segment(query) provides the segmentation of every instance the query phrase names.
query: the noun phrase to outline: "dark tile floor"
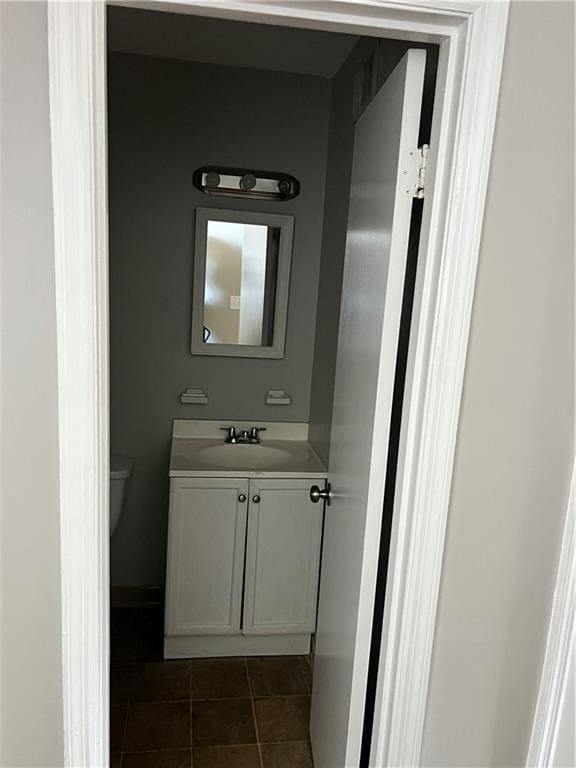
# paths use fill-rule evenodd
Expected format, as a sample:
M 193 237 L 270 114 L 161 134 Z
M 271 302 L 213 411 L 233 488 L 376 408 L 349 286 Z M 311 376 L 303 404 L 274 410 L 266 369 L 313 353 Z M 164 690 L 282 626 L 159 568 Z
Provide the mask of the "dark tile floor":
M 311 680 L 310 670 L 305 657 L 268 657 L 166 661 L 162 659 L 163 613 L 161 606 L 112 609 L 111 664 L 111 768 L 314 768 L 308 739 Z

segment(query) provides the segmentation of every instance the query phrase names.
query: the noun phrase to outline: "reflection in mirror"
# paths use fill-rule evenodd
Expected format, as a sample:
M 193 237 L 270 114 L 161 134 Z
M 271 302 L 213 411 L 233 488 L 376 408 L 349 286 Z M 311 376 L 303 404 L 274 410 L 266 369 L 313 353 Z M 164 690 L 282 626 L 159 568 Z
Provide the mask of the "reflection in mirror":
M 282 358 L 284 353 L 293 229 L 293 216 L 254 212 L 199 208 L 196 215 L 196 232 L 194 262 L 194 289 L 192 313 L 192 354 L 207 355 Z
M 261 225 L 209 220 L 207 224 L 203 328 L 204 343 L 212 344 L 271 346 L 273 342 L 274 315 L 280 233 L 280 228 Z

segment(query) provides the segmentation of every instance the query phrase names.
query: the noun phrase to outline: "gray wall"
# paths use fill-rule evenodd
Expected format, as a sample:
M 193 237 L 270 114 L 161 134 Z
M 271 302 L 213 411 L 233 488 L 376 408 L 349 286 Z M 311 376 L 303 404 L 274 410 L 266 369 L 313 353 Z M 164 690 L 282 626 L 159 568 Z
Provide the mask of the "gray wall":
M 1 416 L 0 619 L 2 631 L 0 639 L 0 763 L 4 766 L 63 766 L 60 570 L 58 488 L 57 380 L 47 53 L 47 16 L 45 3 L 1 2 L 0 6 L 1 164 Z
M 123 519 L 112 544 L 112 582 L 127 585 L 163 583 L 164 577 L 169 442 L 172 418 L 187 418 L 307 421 L 314 346 L 315 309 L 319 275 L 330 87 L 324 78 L 172 61 L 112 53 L 109 62 L 111 391 L 112 450 L 135 457 L 135 467 Z M 198 206 L 260 210 L 296 216 L 285 359 L 271 360 L 191 356 L 189 352 L 193 263 L 194 210 Z M 302 192 L 295 200 L 283 203 L 210 198 L 193 188 L 192 171 L 206 164 L 286 171 L 301 180 Z M 178 395 L 192 385 L 205 387 L 211 399 L 208 406 L 181 406 Z M 271 388 L 285 388 L 293 398 L 292 407 L 265 407 L 264 395 Z
M 425 733 L 424 764 L 428 766 L 521 766 L 525 758 L 540 676 L 566 504 L 573 451 L 574 411 L 574 200 L 573 188 L 574 98 L 574 7 L 572 3 L 514 2 L 511 11 L 462 406 Z
M 129 53 L 156 57 L 287 72 L 332 77 L 355 43 L 356 36 L 322 31 L 233 21 L 165 11 L 147 10 L 130 5 L 121 7 L 112 5 L 107 6 L 107 41 L 109 50 L 119 53 Z
M 356 68 L 356 56 L 354 52 L 332 80 L 331 106 L 327 153 L 326 185 L 320 281 L 321 289 L 318 294 L 313 372 L 311 381 L 309 431 L 310 440 L 320 456 L 327 462 L 329 453 L 341 293 L 344 259 L 349 196 L 349 184 L 352 162 L 354 126 L 352 115 L 353 74 Z

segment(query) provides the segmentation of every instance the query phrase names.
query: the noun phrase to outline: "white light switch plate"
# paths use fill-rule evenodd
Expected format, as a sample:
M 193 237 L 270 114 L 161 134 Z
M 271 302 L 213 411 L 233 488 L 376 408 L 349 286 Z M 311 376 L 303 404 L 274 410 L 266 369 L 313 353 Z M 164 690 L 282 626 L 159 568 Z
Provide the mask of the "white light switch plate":
M 230 309 L 233 310 L 240 310 L 240 296 L 230 296 Z

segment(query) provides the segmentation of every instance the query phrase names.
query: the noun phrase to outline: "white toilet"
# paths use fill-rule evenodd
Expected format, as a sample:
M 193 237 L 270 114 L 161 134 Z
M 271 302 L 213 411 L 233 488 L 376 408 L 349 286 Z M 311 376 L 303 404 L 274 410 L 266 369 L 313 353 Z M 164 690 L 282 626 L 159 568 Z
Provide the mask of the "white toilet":
M 126 485 L 130 476 L 131 476 L 133 463 L 131 459 L 127 457 L 115 455 L 111 455 L 110 462 L 110 536 L 113 536 L 120 520 Z

